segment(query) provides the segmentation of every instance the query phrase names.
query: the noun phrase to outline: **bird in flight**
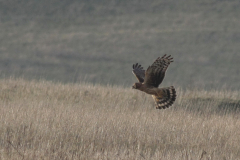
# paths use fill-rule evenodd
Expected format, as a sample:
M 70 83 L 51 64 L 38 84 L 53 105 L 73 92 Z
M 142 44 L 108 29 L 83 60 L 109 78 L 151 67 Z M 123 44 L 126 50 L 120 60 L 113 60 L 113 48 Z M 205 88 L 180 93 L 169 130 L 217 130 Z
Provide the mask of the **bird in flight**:
M 156 109 L 164 109 L 170 107 L 174 102 L 176 98 L 176 91 L 174 87 L 172 86 L 164 88 L 158 88 L 158 87 L 162 82 L 164 78 L 165 74 L 166 71 L 170 63 L 173 62 L 173 58 L 170 56 L 172 55 L 166 56 L 166 53 L 164 56 L 160 57 L 157 58 L 152 65 L 148 67 L 146 71 L 142 68 L 140 64 L 136 63 L 137 64 L 133 64 L 133 69 L 132 73 L 135 75 L 139 82 L 135 83 L 131 88 L 136 89 L 144 92 L 148 94 L 152 95 L 156 105 Z

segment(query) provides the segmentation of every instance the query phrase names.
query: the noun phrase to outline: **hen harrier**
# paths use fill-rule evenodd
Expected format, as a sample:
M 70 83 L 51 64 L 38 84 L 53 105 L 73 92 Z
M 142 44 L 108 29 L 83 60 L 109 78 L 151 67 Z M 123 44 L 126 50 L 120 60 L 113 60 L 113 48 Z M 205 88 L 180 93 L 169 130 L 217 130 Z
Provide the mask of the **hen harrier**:
M 167 108 L 172 105 L 176 98 L 176 92 L 174 87 L 173 86 L 164 88 L 158 88 L 159 84 L 160 85 L 164 78 L 167 68 L 171 62 L 173 62 L 171 55 L 169 56 L 164 55 L 163 57 L 158 57 L 151 66 L 148 67 L 146 71 L 137 63 L 133 65 L 133 73 L 136 77 L 138 79 L 139 83 L 135 83 L 132 87 L 133 89 L 137 89 L 151 95 L 155 101 L 156 105 L 156 109 L 163 109 Z

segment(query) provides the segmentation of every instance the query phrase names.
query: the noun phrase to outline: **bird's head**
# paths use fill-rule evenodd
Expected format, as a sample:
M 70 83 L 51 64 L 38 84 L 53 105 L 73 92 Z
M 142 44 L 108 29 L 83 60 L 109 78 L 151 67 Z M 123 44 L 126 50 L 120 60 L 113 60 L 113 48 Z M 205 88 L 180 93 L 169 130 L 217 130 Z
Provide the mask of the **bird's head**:
M 134 83 L 132 87 L 132 89 L 136 89 L 141 88 L 139 87 L 143 84 L 139 83 Z

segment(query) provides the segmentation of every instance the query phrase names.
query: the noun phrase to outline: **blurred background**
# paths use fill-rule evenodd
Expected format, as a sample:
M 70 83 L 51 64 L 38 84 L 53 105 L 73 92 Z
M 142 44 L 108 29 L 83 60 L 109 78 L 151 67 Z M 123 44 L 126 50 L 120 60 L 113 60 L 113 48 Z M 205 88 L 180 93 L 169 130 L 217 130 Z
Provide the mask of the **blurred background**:
M 240 1 L 236 0 L 223 1 L 219 0 L 147 0 L 43 0 L 39 1 L 29 0 L 0 0 L 0 78 L 16 77 L 22 77 L 26 79 L 42 79 L 65 83 L 77 83 L 86 82 L 107 85 L 118 85 L 126 87 L 130 87 L 136 80 L 132 73 L 132 64 L 138 62 L 146 68 L 153 63 L 156 58 L 168 53 L 174 57 L 174 62 L 169 66 L 162 86 L 173 85 L 177 87 L 188 88 L 223 89 L 239 90 L 240 82 Z

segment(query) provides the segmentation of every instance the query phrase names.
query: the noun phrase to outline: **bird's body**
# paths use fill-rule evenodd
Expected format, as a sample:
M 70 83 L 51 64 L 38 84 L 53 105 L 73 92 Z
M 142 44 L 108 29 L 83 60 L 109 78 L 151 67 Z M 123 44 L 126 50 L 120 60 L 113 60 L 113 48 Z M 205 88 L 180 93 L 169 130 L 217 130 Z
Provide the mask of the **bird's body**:
M 132 86 L 133 89 L 136 89 L 144 92 L 151 95 L 155 101 L 157 110 L 158 109 L 163 109 L 167 108 L 172 105 L 176 98 L 176 92 L 174 87 L 173 86 L 164 88 L 158 88 L 159 84 L 160 85 L 164 78 L 166 70 L 168 66 L 172 61 L 173 63 L 171 56 L 167 56 L 167 58 L 165 54 L 164 56 L 160 58 L 160 57 L 156 59 L 152 65 L 148 67 L 149 68 L 145 71 L 137 62 L 133 67 L 133 74 L 136 76 L 139 81 Z
M 143 83 L 138 83 L 138 87 L 133 89 L 137 89 L 151 95 L 160 96 L 164 95 L 163 94 L 163 91 L 159 88 L 153 87 L 151 86 L 149 87 Z

